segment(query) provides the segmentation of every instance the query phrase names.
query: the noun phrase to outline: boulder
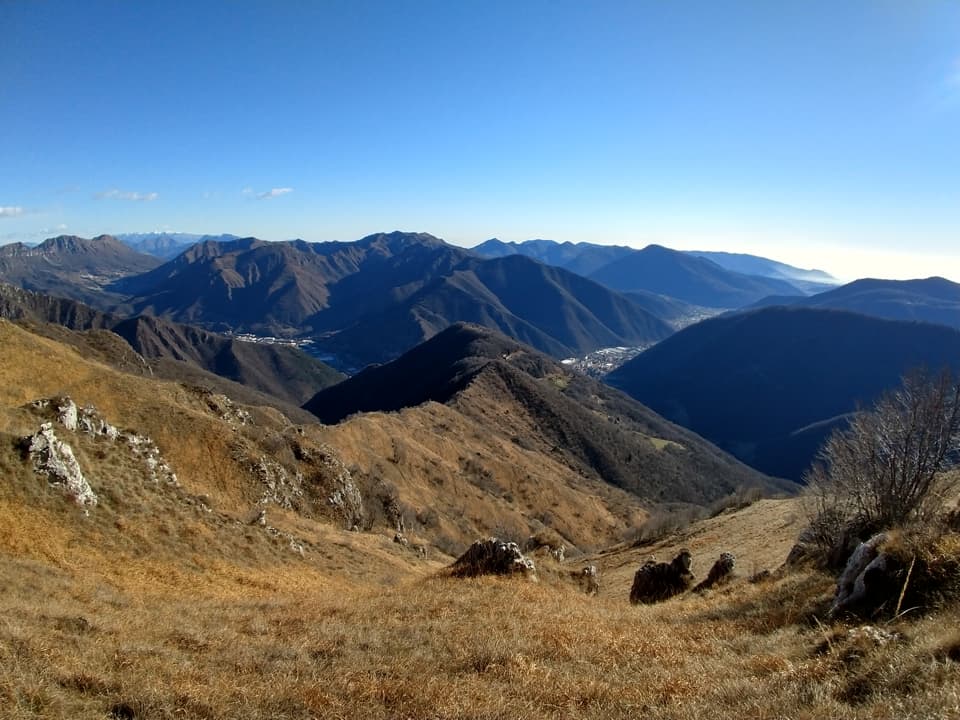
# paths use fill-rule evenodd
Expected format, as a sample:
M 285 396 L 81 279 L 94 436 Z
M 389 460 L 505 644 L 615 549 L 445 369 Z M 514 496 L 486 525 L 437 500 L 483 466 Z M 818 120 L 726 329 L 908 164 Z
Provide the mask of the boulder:
M 711 568 L 707 576 L 703 581 L 693 588 L 694 592 L 700 592 L 725 583 L 729 581 L 732 576 L 735 566 L 735 556 L 731 553 L 727 552 L 723 552 Z
M 589 565 L 582 570 L 582 575 L 584 582 L 586 594 L 593 596 L 597 595 L 599 591 L 599 574 L 595 565 Z
M 848 559 L 846 566 L 838 581 L 835 597 L 830 609 L 830 616 L 835 617 L 843 612 L 870 613 L 879 609 L 896 591 L 898 584 L 899 565 L 893 557 L 881 549 L 888 539 L 887 533 L 878 533 L 865 542 L 860 543 Z
M 691 587 L 694 577 L 690 571 L 691 555 L 688 550 L 682 549 L 670 563 L 658 562 L 652 559 L 648 560 L 637 571 L 635 575 L 629 598 L 632 604 L 649 604 L 662 601 L 686 591 Z
M 470 577 L 489 574 L 498 575 L 521 574 L 535 579 L 536 570 L 534 562 L 523 554 L 517 544 L 493 537 L 475 542 L 451 565 L 452 574 L 457 577 Z
M 61 487 L 64 493 L 80 506 L 95 506 L 99 500 L 85 478 L 70 446 L 56 437 L 50 422 L 42 423 L 38 433 L 23 439 L 23 443 L 33 463 L 34 470 L 38 473 L 46 475 L 50 484 Z

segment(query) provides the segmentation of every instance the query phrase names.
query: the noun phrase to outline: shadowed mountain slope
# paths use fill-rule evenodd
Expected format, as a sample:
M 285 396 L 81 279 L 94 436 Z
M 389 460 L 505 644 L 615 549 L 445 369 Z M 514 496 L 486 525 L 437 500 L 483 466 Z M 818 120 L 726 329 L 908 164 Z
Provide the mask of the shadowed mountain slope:
M 522 242 L 504 242 L 497 239 L 491 239 L 471 248 L 479 255 L 490 258 L 502 257 L 517 254 L 529 257 L 545 264 L 563 268 L 580 275 L 587 276 L 604 266 L 636 251 L 632 248 L 621 246 L 607 246 L 582 242 L 576 243 L 536 239 Z
M 74 331 L 108 330 L 122 338 L 138 354 L 151 361 L 176 361 L 153 367 L 165 375 L 186 379 L 191 376 L 179 364 L 206 371 L 244 385 L 297 407 L 320 389 L 340 381 L 344 376 L 295 347 L 244 342 L 190 326 L 173 323 L 150 316 L 124 318 L 101 312 L 75 301 L 22 290 L 9 285 L 0 284 L 0 316 L 19 322 L 26 321 L 57 324 Z
M 371 368 L 320 393 L 304 406 L 326 423 L 335 423 L 357 412 L 392 411 L 431 402 L 444 403 L 468 417 L 477 418 L 492 432 L 500 432 L 525 447 L 535 447 L 590 477 L 602 480 L 651 501 L 702 503 L 727 494 L 742 484 L 774 488 L 774 482 L 752 471 L 692 433 L 675 426 L 628 397 L 589 378 L 566 370 L 553 360 L 495 332 L 473 325 L 458 323 L 385 366 Z
M 590 275 L 592 279 L 620 292 L 646 291 L 669 296 L 691 304 L 713 308 L 738 308 L 770 295 L 802 294 L 795 286 L 784 280 L 742 274 L 728 270 L 707 259 L 655 245 L 650 245 L 642 250 L 636 251 L 601 268 Z
M 847 414 L 874 400 L 882 391 L 896 385 L 904 372 L 917 365 L 960 367 L 960 332 L 943 326 L 889 321 L 841 311 L 793 308 L 770 308 L 711 319 L 685 329 L 630 361 L 606 377 L 607 381 L 673 421 L 693 430 L 762 471 L 798 480 L 832 427 L 843 423 Z
M 768 298 L 756 303 L 758 307 L 783 304 L 801 307 L 840 309 L 886 319 L 929 322 L 960 328 L 960 285 L 940 277 L 933 277 L 925 279 L 904 280 L 860 279 L 832 290 L 808 297 Z
M 341 367 L 362 367 L 372 362 L 387 362 L 456 321 L 470 321 L 494 328 L 558 357 L 580 355 L 601 347 L 648 344 L 669 335 L 673 329 L 636 302 L 576 274 L 517 255 L 487 260 L 428 235 L 396 232 L 370 236 L 354 243 L 268 243 L 251 238 L 195 245 L 172 261 L 148 273 L 118 282 L 112 289 L 132 295 L 120 309 L 137 314 L 149 314 L 215 329 L 314 337 L 317 349 L 336 357 Z
M 92 239 L 86 239 L 74 236 L 60 236 L 48 239 L 33 248 L 20 243 L 0 246 L 0 280 L 26 289 L 50 293 L 92 304 L 104 308 L 118 299 L 105 294 L 107 285 L 122 277 L 146 272 L 160 264 L 158 259 L 136 251 L 109 235 L 102 235 Z
M 601 347 L 648 344 L 662 339 L 673 332 L 670 326 L 646 310 L 636 301 L 563 269 L 547 266 L 522 256 L 515 255 L 491 260 L 467 259 L 454 269 L 380 315 L 372 315 L 328 338 L 318 340 L 318 345 L 341 357 L 353 358 L 355 363 L 388 361 L 456 322 L 472 322 L 496 330 L 558 358 L 581 355 Z
M 426 234 L 394 233 L 373 235 L 353 243 L 267 242 L 251 238 L 222 242 L 201 242 L 153 271 L 118 283 L 112 289 L 130 296 L 125 307 L 137 314 L 146 313 L 212 328 L 268 334 L 304 334 L 338 329 L 367 313 L 379 312 L 416 291 L 438 273 L 445 272 L 470 254 Z

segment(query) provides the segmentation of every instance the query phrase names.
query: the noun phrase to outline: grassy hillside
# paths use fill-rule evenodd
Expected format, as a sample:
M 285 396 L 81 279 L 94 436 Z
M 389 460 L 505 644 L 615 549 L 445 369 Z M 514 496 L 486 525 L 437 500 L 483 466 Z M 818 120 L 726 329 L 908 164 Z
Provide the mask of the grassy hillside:
M 450 405 L 482 427 L 487 435 L 502 438 L 565 465 L 585 477 L 619 487 L 651 503 L 669 502 L 708 503 L 743 486 L 783 489 L 769 478 L 754 472 L 695 435 L 673 425 L 640 404 L 594 380 L 569 371 L 555 361 L 500 334 L 475 325 L 456 324 L 387 365 L 371 368 L 316 395 L 305 407 L 326 422 L 336 422 L 358 411 L 391 411 L 432 401 Z
M 149 316 L 126 318 L 96 310 L 77 301 L 29 291 L 6 284 L 0 284 L 0 316 L 31 327 L 34 331 L 61 339 L 71 344 L 91 346 L 111 335 L 124 346 L 111 353 L 96 355 L 102 360 L 115 365 L 118 358 L 125 369 L 129 367 L 128 355 L 139 355 L 145 369 L 163 378 L 211 384 L 239 401 L 279 405 L 289 413 L 320 389 L 336 383 L 343 378 L 341 374 L 295 347 L 245 342 L 190 326 L 171 322 Z M 57 325 L 76 333 L 62 332 L 51 325 Z M 272 400 L 256 397 L 267 394 Z M 102 331 L 92 335 L 88 331 Z
M 405 501 L 437 510 L 441 530 L 499 504 L 476 496 L 481 483 L 519 494 L 526 490 L 530 509 L 552 507 L 584 536 L 618 498 L 586 499 L 556 465 L 522 478 L 523 464 L 541 455 L 490 442 L 485 427 L 436 402 L 390 415 L 369 414 L 329 428 L 292 425 L 273 410 L 233 406 L 207 392 L 117 371 L 0 319 L 0 478 L 0 690 L 4 717 L 25 718 L 478 718 L 736 718 L 749 717 L 924 718 L 952 716 L 960 693 L 960 635 L 953 631 L 958 610 L 949 606 L 925 617 L 913 612 L 883 627 L 900 638 L 880 646 L 851 633 L 848 625 L 825 618 L 834 579 L 808 570 L 787 571 L 757 585 L 746 581 L 755 569 L 776 568 L 803 522 L 794 500 L 765 501 L 697 523 L 650 546 L 617 546 L 559 563 L 546 553 L 535 554 L 539 579 L 455 579 L 443 570 L 452 559 L 433 544 L 422 554 L 400 544 L 368 505 L 370 531 L 351 532 L 328 499 L 332 484 L 355 459 L 357 484 L 376 501 L 384 483 L 370 485 L 360 462 L 381 462 L 385 481 L 407 480 Z M 179 480 L 156 482 L 129 442 L 67 430 L 54 422 L 58 436 L 69 442 L 100 501 L 85 512 L 33 471 L 18 442 L 46 417 L 31 401 L 67 392 L 122 430 L 150 435 Z M 691 547 L 698 578 L 721 550 L 738 556 L 738 576 L 724 588 L 651 606 L 631 606 L 626 600 L 634 567 L 652 553 L 665 560 L 681 546 Z M 598 597 L 584 595 L 574 578 L 587 562 L 599 566 L 601 589 Z M 474 462 L 475 484 L 452 479 L 461 457 Z M 414 542 L 430 536 L 426 514 L 407 528 Z M 265 524 L 254 521 L 257 508 L 266 509 Z

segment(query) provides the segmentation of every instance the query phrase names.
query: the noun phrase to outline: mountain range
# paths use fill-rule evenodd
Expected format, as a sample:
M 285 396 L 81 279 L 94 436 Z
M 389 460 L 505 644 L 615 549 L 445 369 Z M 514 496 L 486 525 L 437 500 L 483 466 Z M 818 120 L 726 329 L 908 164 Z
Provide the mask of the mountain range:
M 48 239 L 36 246 L 29 246 L 19 243 L 0 246 L 0 280 L 26 289 L 69 297 L 92 304 L 103 306 L 120 299 L 108 293 L 107 286 L 121 277 L 148 271 L 159 265 L 161 261 L 154 257 L 135 251 L 112 236 L 103 235 L 90 239 L 64 235 Z
M 800 480 L 823 440 L 834 427 L 843 425 L 850 414 L 874 401 L 883 391 L 896 386 L 901 376 L 917 365 L 937 370 L 944 366 L 960 370 L 960 332 L 947 326 L 886 320 L 844 311 L 786 307 L 775 307 L 712 318 L 682 330 L 613 371 L 605 380 L 669 419 L 695 431 L 752 466 L 772 475 Z
M 209 241 L 222 242 L 238 239 L 235 235 L 228 234 L 214 235 L 205 235 L 190 233 L 179 233 L 153 232 L 149 233 L 138 233 L 116 234 L 116 238 L 138 252 L 151 255 L 166 260 L 171 259 L 196 243 Z
M 837 309 L 890 319 L 928 322 L 960 328 L 960 285 L 940 277 L 933 277 L 925 279 L 903 280 L 862 279 L 809 297 L 772 297 L 761 300 L 754 306 L 788 305 L 800 307 Z
M 798 268 L 784 263 L 751 254 L 714 251 L 687 251 L 689 254 L 708 259 L 726 269 L 747 275 L 759 276 L 784 280 L 810 293 L 825 291 L 839 284 L 837 279 L 822 270 Z
M 546 266 L 521 256 L 485 259 L 426 234 L 394 233 L 373 235 L 353 243 L 264 242 L 253 238 L 196 244 L 171 261 L 146 273 L 123 278 L 112 284 L 110 291 L 127 299 L 115 309 L 130 314 L 150 314 L 204 327 L 275 335 L 312 336 L 319 351 L 331 354 L 347 367 L 389 360 L 458 320 L 472 321 L 496 328 L 560 358 L 580 354 L 605 346 L 650 344 L 671 334 L 672 328 L 637 301 L 567 271 Z
M 636 292 L 653 292 L 696 305 L 719 308 L 739 307 L 747 303 L 745 299 L 775 288 L 781 293 L 790 291 L 803 295 L 828 289 L 838 283 L 832 276 L 820 270 L 806 270 L 755 255 L 701 251 L 676 251 L 653 244 L 641 250 L 620 246 L 534 240 L 517 243 L 491 239 L 475 247 L 474 251 L 486 257 L 500 257 L 519 254 L 590 277 L 618 290 Z M 710 264 L 688 261 L 687 256 L 708 260 Z M 759 278 L 775 281 L 767 284 Z

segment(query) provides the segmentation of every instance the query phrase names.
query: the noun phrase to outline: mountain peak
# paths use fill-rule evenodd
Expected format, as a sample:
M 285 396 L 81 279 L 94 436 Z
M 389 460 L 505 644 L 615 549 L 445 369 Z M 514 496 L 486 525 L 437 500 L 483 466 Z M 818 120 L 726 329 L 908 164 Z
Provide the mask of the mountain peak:
M 376 233 L 366 236 L 356 243 L 362 247 L 368 247 L 381 246 L 393 252 L 398 252 L 410 246 L 416 246 L 439 247 L 447 244 L 442 240 L 428 233 L 420 232 L 410 232 L 395 230 L 396 231 Z

